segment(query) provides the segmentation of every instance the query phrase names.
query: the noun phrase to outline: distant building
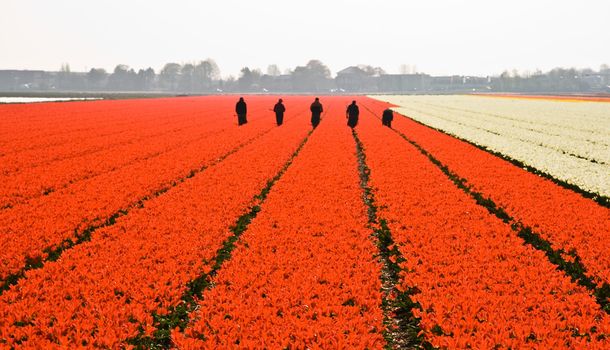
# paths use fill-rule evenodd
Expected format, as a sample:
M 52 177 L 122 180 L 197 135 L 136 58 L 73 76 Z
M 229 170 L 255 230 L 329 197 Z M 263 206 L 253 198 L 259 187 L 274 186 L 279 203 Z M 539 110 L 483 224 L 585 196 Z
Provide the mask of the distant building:
M 291 75 L 287 74 L 279 75 L 275 76 L 264 74 L 266 75 L 261 76 L 260 82 L 260 86 L 267 91 L 274 92 L 291 91 L 293 87 L 292 79 Z
M 426 74 L 421 74 L 384 74 L 379 77 L 378 84 L 378 90 L 381 92 L 420 92 L 429 90 L 432 78 Z
M 369 92 L 373 90 L 376 84 L 374 84 L 375 78 L 362 69 L 356 66 L 351 66 L 338 72 L 335 80 L 337 88 L 350 92 Z
M 591 74 L 584 74 L 582 77 L 582 81 L 590 88 L 594 90 L 602 90 L 607 86 L 606 82 L 610 82 L 610 73 L 605 74 L 603 73 L 593 73 Z
M 30 90 L 46 89 L 51 74 L 40 70 L 0 70 L 0 90 L 7 91 Z
M 487 77 L 461 76 L 456 75 L 451 76 L 440 76 L 432 77 L 431 80 L 430 89 L 436 91 L 456 92 L 475 91 L 486 91 L 490 89 L 491 83 L 491 78 Z
M 155 74 L 153 70 L 127 71 L 120 75 L 116 73 L 108 74 L 101 70 L 92 70 L 88 72 L 47 72 L 39 70 L 0 70 L 0 92 L 73 91 L 177 91 L 183 92 L 240 91 L 279 93 L 283 92 L 296 93 L 317 93 L 321 92 L 344 93 L 464 93 L 493 91 L 498 92 L 541 93 L 608 93 L 610 89 L 610 68 L 603 67 L 597 72 L 590 69 L 579 70 L 558 68 L 546 73 L 539 72 L 522 76 L 506 72 L 498 76 L 486 77 L 453 75 L 445 76 L 432 76 L 425 74 L 386 74 L 379 68 L 363 65 L 348 67 L 338 72 L 334 79 L 325 74 L 310 71 L 304 67 L 300 67 L 291 73 L 282 75 L 260 75 L 245 88 L 234 80 L 196 81 L 184 79 L 190 87 L 169 89 L 162 83 L 160 75 Z M 174 79 L 180 79 L 179 73 Z

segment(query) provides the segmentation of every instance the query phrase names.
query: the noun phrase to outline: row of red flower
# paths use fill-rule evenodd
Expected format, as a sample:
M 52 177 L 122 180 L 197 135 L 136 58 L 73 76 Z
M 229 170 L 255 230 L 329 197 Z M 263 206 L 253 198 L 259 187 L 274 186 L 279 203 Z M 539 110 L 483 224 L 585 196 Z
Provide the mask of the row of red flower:
M 134 206 L 142 199 L 168 187 L 214 161 L 243 144 L 267 131 L 271 128 L 268 122 L 254 122 L 243 128 L 228 128 L 220 132 L 142 161 L 74 184 L 46 196 L 35 198 L 28 202 L 0 212 L 0 262 L 0 279 L 23 268 L 28 257 L 32 260 L 44 259 L 46 255 L 43 250 L 55 248 L 66 239 L 76 240 L 74 236 L 93 226 L 101 225 L 116 213 Z M 181 100 L 174 100 L 173 103 L 179 104 Z
M 152 333 L 153 313 L 164 314 L 170 306 L 179 304 L 188 282 L 210 269 L 214 257 L 224 240 L 231 235 L 229 228 L 252 203 L 253 198 L 282 167 L 308 132 L 308 121 L 302 116 L 274 130 L 228 157 L 223 161 L 146 203 L 143 208 L 134 209 L 115 224 L 97 232 L 91 241 L 70 249 L 56 262 L 47 263 L 42 269 L 27 272 L 27 277 L 0 297 L 0 343 L 27 348 L 70 348 L 84 345 L 115 349 L 128 338 L 136 335 L 140 326 L 148 336 Z M 238 138 L 239 134 L 227 133 L 222 136 Z M 217 148 L 229 142 L 217 140 Z
M 372 231 L 366 227 L 367 215 L 359 182 L 358 167 L 354 141 L 341 113 L 349 100 L 336 97 L 338 113 L 330 114 L 317 129 L 294 163 L 270 193 L 260 213 L 241 238 L 230 260 L 226 262 L 213 282 L 215 287 L 203 294 L 198 310 L 190 317 L 195 319 L 183 334 L 176 329 L 173 333 L 174 346 L 182 349 L 220 348 L 276 348 L 379 349 L 384 346 L 381 304 L 381 266 L 375 257 L 377 250 L 371 237 Z
M 181 348 L 283 346 L 378 348 L 383 346 L 379 263 L 370 237 L 358 176 L 354 142 L 342 118 L 326 117 L 298 158 L 270 193 L 267 202 L 213 282 L 217 285 L 205 294 L 187 332 L 173 331 L 173 342 Z M 358 131 L 365 148 L 381 216 L 387 218 L 402 256 L 402 288 L 420 290 L 411 297 L 422 305 L 417 313 L 426 338 L 437 346 L 455 348 L 608 348 L 610 321 L 589 294 L 549 263 L 543 253 L 524 245 L 512 230 L 456 187 L 438 168 L 405 141 L 363 111 Z M 0 345 L 41 348 L 85 346 L 116 347 L 144 327 L 144 334 L 152 334 L 152 313 L 161 313 L 178 304 L 188 282 L 209 270 L 218 248 L 231 234 L 228 229 L 250 204 L 251 200 L 288 159 L 309 128 L 307 118 L 300 117 L 258 139 L 216 165 L 134 210 L 113 225 L 97 231 L 92 241 L 68 250 L 60 260 L 28 273 L 24 279 L 0 297 Z M 22 266 L 25 255 L 41 254 L 42 249 L 104 219 L 154 190 L 214 160 L 245 141 L 262 134 L 270 120 L 226 130 L 147 161 L 87 180 L 0 214 L 1 248 L 0 258 L 5 264 L 4 276 Z M 543 232 L 557 230 L 557 224 L 536 207 L 542 199 L 558 201 L 543 207 L 578 217 L 582 223 L 561 223 L 580 235 L 608 224 L 604 208 L 460 141 L 398 117 L 394 125 L 503 206 L 518 220 Z M 311 98 L 298 96 L 286 103 L 305 110 Z M 572 238 L 564 244 L 603 244 L 604 235 L 598 235 L 598 242 Z M 272 97 L 251 98 L 251 104 L 270 105 Z M 341 112 L 348 98 L 329 98 Z M 386 105 L 366 100 L 378 115 Z M 600 223 L 585 220 L 586 214 L 595 216 Z M 578 246 L 578 255 L 590 251 Z M 11 218 L 6 213 L 22 213 Z
M 124 136 L 137 135 L 143 130 L 156 125 L 171 127 L 172 120 L 164 117 L 179 115 L 201 116 L 201 112 L 206 109 L 205 104 L 215 107 L 226 106 L 230 112 L 235 98 L 224 97 L 196 98 L 168 99 L 126 100 L 59 103 L 44 103 L 17 105 L 0 105 L 3 127 L 0 133 L 0 148 L 4 156 L 19 153 L 30 156 L 29 151 L 40 150 L 39 160 L 48 160 L 44 157 L 72 156 L 81 152 L 91 151 L 104 144 L 109 137 L 116 141 L 121 141 Z M 65 147 L 70 145 L 78 146 L 71 150 Z M 54 152 L 54 147 L 58 147 L 58 152 Z
M 102 146 L 106 146 L 109 138 L 117 143 L 126 141 L 150 127 L 161 126 L 167 121 L 163 116 L 175 114 L 175 110 L 169 109 L 172 105 L 176 108 L 175 103 L 170 103 L 166 100 L 152 101 L 144 104 L 140 101 L 106 101 L 94 102 L 48 103 L 21 105 L 0 105 L 0 110 L 3 116 L 2 124 L 4 133 L 0 145 L 5 161 L 2 166 L 2 173 L 17 171 L 22 168 L 98 150 Z
M 188 143 L 202 139 L 209 134 L 188 126 L 180 130 L 176 130 L 149 136 L 142 140 L 135 139 L 116 147 L 109 147 L 81 156 L 54 161 L 47 164 L 26 169 L 0 178 L 3 182 L 3 186 L 0 191 L 0 208 L 12 207 L 32 199 L 61 189 L 81 181 L 143 161 L 183 146 Z
M 132 121 L 126 125 L 101 128 L 108 129 L 102 137 L 96 137 L 100 130 L 88 130 L 78 131 L 70 134 L 72 141 L 45 148 L 44 141 L 40 146 L 27 151 L 13 152 L 6 150 L 7 154 L 1 157 L 2 161 L 0 180 L 4 185 L 0 190 L 0 208 L 14 205 L 73 184 L 76 182 L 118 169 L 136 162 L 164 153 L 188 143 L 193 142 L 232 126 L 233 119 L 227 111 L 231 110 L 225 101 L 216 102 L 214 98 L 207 103 L 200 101 L 198 106 L 191 103 L 174 103 L 151 101 L 152 106 L 161 103 L 166 109 L 168 105 L 176 105 L 175 110 L 161 113 L 149 109 L 151 106 L 134 111 L 138 104 L 129 104 L 122 110 L 113 112 Z M 99 124 L 103 123 L 105 113 L 99 115 Z M 53 136 L 44 136 L 43 141 Z
M 552 243 L 554 249 L 566 251 L 566 253 L 575 252 L 581 259 L 587 270 L 587 274 L 598 282 L 610 283 L 610 234 L 610 210 L 571 190 L 560 187 L 549 180 L 526 171 L 500 158 L 467 143 L 424 126 L 406 118 L 397 118 L 395 128 L 406 133 L 408 137 L 420 145 L 460 177 L 467 179 L 467 185 L 472 186 L 474 190 L 491 199 L 516 220 L 534 231 Z M 571 259 L 568 253 L 565 259 Z
M 509 226 L 491 214 L 451 182 L 447 176 L 415 148 L 390 129 L 374 127 L 372 115 L 368 112 L 361 122 L 359 134 L 364 145 L 377 202 L 381 209 L 379 215 L 386 218 L 398 248 L 406 260 L 402 265 L 402 290 L 419 291 L 410 297 L 422 306 L 415 314 L 421 317 L 421 325 L 426 337 L 433 345 L 445 348 L 553 348 L 609 348 L 609 340 L 603 338 L 610 334 L 610 320 L 587 290 L 577 285 L 548 261 L 544 253 L 526 245 Z M 461 164 L 470 164 L 472 153 L 462 153 Z M 410 137 L 415 133 L 412 126 L 403 129 L 403 125 L 396 123 Z M 497 190 L 511 191 L 505 184 Z M 447 148 L 458 146 L 453 143 L 448 143 Z M 381 105 L 377 105 L 377 114 L 381 111 Z M 480 167 L 471 165 L 473 172 Z

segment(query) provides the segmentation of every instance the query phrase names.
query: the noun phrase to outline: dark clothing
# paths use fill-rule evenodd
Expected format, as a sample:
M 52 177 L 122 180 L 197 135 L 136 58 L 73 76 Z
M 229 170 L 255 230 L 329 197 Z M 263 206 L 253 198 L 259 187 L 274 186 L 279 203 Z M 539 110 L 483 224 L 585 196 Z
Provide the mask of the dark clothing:
M 283 124 L 284 113 L 286 109 L 285 110 L 285 106 L 280 102 L 278 102 L 274 107 L 273 111 L 275 112 L 277 125 L 279 126 Z
M 323 113 L 323 108 L 322 104 L 318 101 L 315 102 L 310 105 L 310 110 L 312 114 L 311 119 L 311 123 L 314 128 L 318 126 L 320 122 L 322 111 Z
M 355 104 L 350 104 L 348 107 L 346 112 L 348 116 L 348 121 L 347 125 L 352 128 L 353 128 L 358 124 L 359 114 L 359 107 Z
M 387 126 L 391 128 L 391 124 L 393 120 L 393 112 L 392 110 L 388 108 L 389 109 L 384 110 L 382 117 L 382 125 Z
M 285 106 L 280 102 L 279 102 L 275 104 L 273 111 L 277 114 L 281 114 L 283 115 L 286 110 Z
M 315 128 L 319 125 L 321 118 L 319 114 L 317 115 L 313 115 L 313 113 L 311 119 L 311 123 L 313 127 L 314 128 Z
M 247 104 L 244 102 L 246 101 L 240 100 L 242 101 L 237 102 L 235 109 L 236 113 L 239 114 L 247 114 Z
M 236 104 L 235 111 L 238 116 L 238 125 L 242 125 L 247 123 L 247 106 L 245 102 L 246 101 L 241 100 Z

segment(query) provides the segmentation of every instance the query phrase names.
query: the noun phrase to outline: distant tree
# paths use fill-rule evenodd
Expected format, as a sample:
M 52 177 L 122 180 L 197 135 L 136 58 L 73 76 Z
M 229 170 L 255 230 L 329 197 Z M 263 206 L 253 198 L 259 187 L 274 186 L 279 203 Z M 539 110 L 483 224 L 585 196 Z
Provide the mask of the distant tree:
M 136 89 L 143 91 L 151 91 L 154 87 L 156 76 L 154 69 L 150 68 L 145 70 L 141 69 L 138 71 L 136 81 Z
M 113 72 L 113 74 L 122 75 L 127 74 L 129 70 L 130 69 L 128 65 L 120 64 L 116 66 Z
M 250 89 L 253 83 L 252 71 L 251 71 L 249 67 L 245 67 L 240 70 L 240 75 L 237 82 L 239 87 L 241 91 L 246 91 Z
M 210 84 L 210 80 L 207 76 L 206 71 L 206 66 L 201 62 L 194 66 L 192 75 L 193 83 L 193 87 L 195 91 L 203 91 L 208 90 Z
M 277 76 L 281 75 L 281 72 L 279 68 L 276 64 L 272 64 L 267 67 L 267 75 L 273 76 Z
M 307 70 L 312 74 L 310 75 L 317 77 L 317 78 L 326 79 L 330 78 L 331 74 L 330 69 L 320 61 L 318 60 L 310 60 L 307 64 L 306 66 Z
M 227 91 L 233 91 L 237 90 L 238 87 L 237 80 L 234 76 L 230 75 L 223 81 L 222 79 L 219 83 L 219 86 L 222 90 Z
M 210 81 L 219 80 L 221 72 L 219 67 L 213 59 L 209 58 L 202 62 L 203 67 L 205 67 L 204 71 L 206 76 Z
M 104 82 L 107 78 L 108 74 L 105 70 L 101 68 L 97 69 L 96 68 L 92 68 L 87 74 L 87 84 L 90 89 L 95 89 L 93 90 L 101 89 Z
M 60 68 L 60 70 L 57 75 L 57 80 L 56 84 L 59 89 L 70 89 L 72 88 L 71 83 L 71 75 L 72 77 L 70 66 L 68 63 L 63 63 Z
M 579 71 L 580 76 L 581 75 L 588 75 L 595 74 L 595 71 L 593 69 L 589 68 L 585 68 Z
M 164 89 L 173 91 L 177 90 L 180 74 L 181 69 L 181 65 L 176 63 L 167 63 L 163 68 L 160 73 L 160 77 L 159 77 L 161 85 Z
M 60 72 L 63 73 L 69 73 L 71 72 L 70 65 L 68 63 L 64 63 L 61 65 Z
M 579 73 L 574 69 L 555 68 L 548 73 L 549 84 L 552 91 L 563 92 L 571 92 L 581 90 L 582 86 L 581 85 L 582 81 L 581 81 Z
M 196 90 L 201 91 L 207 91 L 211 89 L 215 81 L 218 81 L 220 78 L 220 71 L 217 64 L 212 59 L 208 59 L 200 62 L 194 67 L 193 75 L 194 85 Z
M 600 73 L 603 74 L 604 74 L 603 79 L 603 84 L 607 86 L 609 86 L 610 84 L 610 66 L 607 64 L 602 64 L 600 67 Z
M 136 74 L 134 70 L 129 68 L 129 66 L 122 64 L 118 64 L 115 68 L 113 72 L 108 79 L 108 87 L 113 90 L 118 91 L 130 91 L 135 89 L 136 85 Z
M 252 70 L 247 67 L 243 67 L 240 72 L 240 76 L 238 80 L 238 86 L 241 91 L 251 91 L 257 89 L 259 85 L 262 74 L 260 69 L 254 69 Z
M 503 72 L 499 77 L 492 80 L 492 90 L 497 91 L 541 92 L 569 93 L 572 92 L 587 92 L 602 88 L 603 81 L 594 76 L 598 74 L 590 68 L 586 68 L 578 70 L 573 68 L 568 69 L 564 68 L 556 68 L 546 73 L 541 72 L 539 69 L 532 73 L 525 72 L 521 73 L 514 69 L 510 74 L 508 71 Z
M 511 77 L 510 78 L 510 74 L 508 71 L 504 71 L 500 76 L 498 80 L 498 85 L 494 88 L 499 91 L 511 91 L 513 90 Z
M 195 67 L 193 64 L 187 63 L 182 66 L 180 71 L 179 84 L 179 89 L 182 91 L 189 91 L 189 92 L 194 90 L 194 75 Z

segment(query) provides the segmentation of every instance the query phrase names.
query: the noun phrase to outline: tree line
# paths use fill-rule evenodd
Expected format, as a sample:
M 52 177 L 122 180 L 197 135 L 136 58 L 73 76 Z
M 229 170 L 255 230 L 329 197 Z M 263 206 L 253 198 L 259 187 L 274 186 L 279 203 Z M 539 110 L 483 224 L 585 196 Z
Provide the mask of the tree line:
M 262 92 L 272 90 L 295 91 L 299 92 L 318 91 L 324 91 L 333 87 L 330 69 L 319 60 L 311 60 L 306 64 L 287 71 L 283 75 L 278 66 L 274 64 L 269 66 L 265 74 L 259 69 L 243 67 L 238 77 L 222 78 L 220 70 L 215 61 L 211 59 L 198 62 L 182 64 L 174 63 L 166 63 L 158 73 L 152 68 L 135 70 L 124 64 L 117 65 L 111 73 L 102 68 L 93 68 L 85 73 L 71 72 L 69 64 L 64 64 L 54 78 L 49 73 L 47 84 L 43 87 L 61 90 L 120 91 L 162 91 L 184 93 L 200 93 L 242 91 L 247 92 Z
M 211 58 L 200 62 L 183 64 L 173 63 L 167 63 L 158 73 L 152 68 L 135 70 L 124 64 L 117 65 L 111 73 L 102 68 L 93 68 L 85 73 L 73 73 L 68 64 L 63 64 L 54 81 L 49 82 L 55 84 L 52 88 L 63 90 L 119 91 L 159 91 L 208 92 L 216 88 L 220 80 L 220 68 Z
M 223 78 L 219 67 L 212 58 L 192 63 L 166 63 L 158 73 L 153 68 L 135 69 L 123 64 L 117 65 L 111 73 L 102 68 L 93 68 L 86 72 L 73 72 L 68 64 L 63 64 L 58 72 L 28 71 L 0 71 L 0 91 L 40 90 L 71 91 L 151 91 L 184 94 L 238 92 L 264 93 L 271 92 L 315 93 L 320 92 L 392 92 L 396 93 L 481 92 L 610 92 L 610 66 L 602 65 L 598 71 L 591 69 L 556 68 L 548 72 L 521 73 L 517 71 L 504 72 L 498 76 L 477 77 L 469 76 L 432 76 L 422 73 L 416 73 L 415 67 L 401 65 L 401 74 L 387 74 L 382 68 L 365 65 L 352 66 L 338 72 L 333 79 L 330 69 L 320 60 L 312 59 L 305 64 L 283 72 L 274 64 L 268 66 L 264 73 L 258 68 L 243 67 L 238 76 Z
M 606 64 L 602 64 L 598 71 L 589 68 L 583 69 L 567 68 L 556 68 L 544 73 L 540 71 L 520 73 L 516 71 L 505 71 L 496 79 L 492 79 L 491 89 L 496 91 L 519 92 L 535 92 L 539 91 L 550 92 L 590 92 L 596 90 L 610 92 L 610 66 Z

